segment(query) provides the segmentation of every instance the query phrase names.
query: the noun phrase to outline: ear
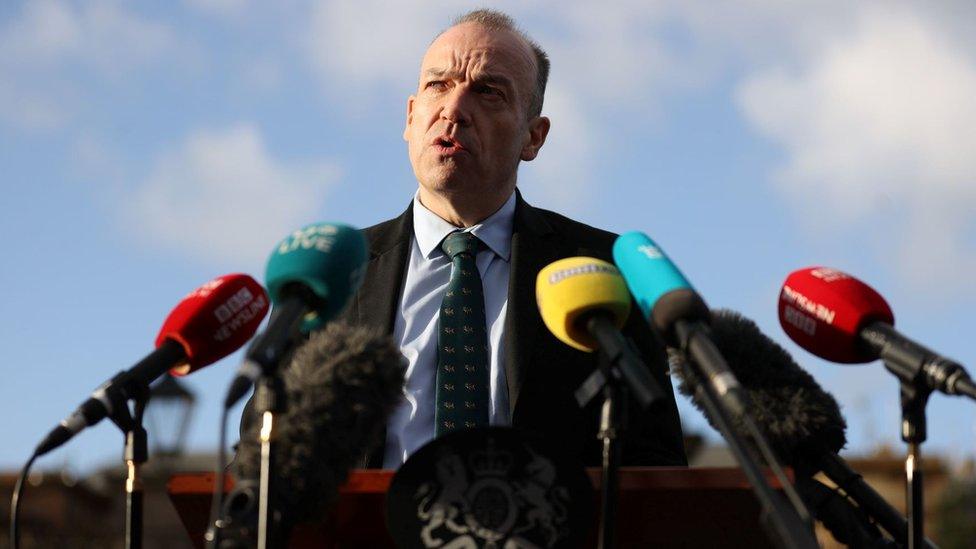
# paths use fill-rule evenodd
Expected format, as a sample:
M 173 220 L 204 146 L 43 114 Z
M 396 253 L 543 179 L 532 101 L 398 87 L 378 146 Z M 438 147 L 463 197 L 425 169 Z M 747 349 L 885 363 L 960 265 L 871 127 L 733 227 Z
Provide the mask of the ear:
M 529 138 L 523 147 L 520 157 L 522 161 L 530 161 L 535 159 L 544 143 L 550 128 L 550 120 L 546 117 L 539 116 L 529 122 L 528 127 Z
M 409 128 L 412 123 L 412 114 L 413 106 L 415 99 L 416 99 L 414 95 L 409 95 L 407 103 L 407 110 L 406 123 L 403 135 L 403 139 L 408 142 L 408 134 Z

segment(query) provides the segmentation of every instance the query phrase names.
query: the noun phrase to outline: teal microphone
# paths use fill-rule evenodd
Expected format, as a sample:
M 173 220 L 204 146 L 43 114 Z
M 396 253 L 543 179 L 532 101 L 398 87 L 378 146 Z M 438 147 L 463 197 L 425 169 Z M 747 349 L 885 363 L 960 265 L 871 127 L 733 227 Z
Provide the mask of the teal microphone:
M 268 260 L 265 277 L 266 286 L 273 305 L 277 309 L 290 299 L 297 297 L 310 304 L 302 328 L 305 333 L 318 328 L 338 314 L 360 286 L 367 257 L 367 244 L 360 231 L 348 225 L 333 223 L 316 223 L 295 231 L 279 243 Z
M 348 225 L 336 223 L 315 223 L 295 231 L 280 242 L 274 249 L 267 263 L 265 282 L 274 308 L 266 330 L 256 338 L 248 350 L 244 361 L 228 392 L 225 405 L 228 409 L 245 395 L 254 381 L 263 374 L 273 373 L 282 359 L 289 353 L 299 332 L 307 333 L 323 325 L 337 315 L 360 286 L 367 257 L 367 244 L 361 232 Z

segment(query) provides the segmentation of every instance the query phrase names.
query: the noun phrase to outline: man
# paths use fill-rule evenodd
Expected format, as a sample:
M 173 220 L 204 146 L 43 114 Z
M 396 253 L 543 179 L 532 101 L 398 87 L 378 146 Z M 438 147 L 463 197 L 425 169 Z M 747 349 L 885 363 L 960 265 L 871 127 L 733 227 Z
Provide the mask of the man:
M 345 313 L 349 321 L 390 331 L 409 361 L 404 398 L 388 422 L 385 443 L 368 454 L 366 466 L 396 468 L 418 448 L 436 436 L 456 429 L 485 425 L 512 425 L 527 437 L 595 465 L 599 463 L 600 445 L 596 437 L 599 405 L 580 410 L 572 393 L 594 369 L 594 355 L 574 350 L 555 339 L 544 326 L 537 309 L 534 288 L 538 270 L 555 260 L 573 256 L 593 256 L 608 260 L 615 235 L 527 205 L 516 190 L 518 163 L 535 159 L 546 140 L 551 121 L 540 114 L 549 67 L 547 55 L 502 13 L 479 9 L 461 17 L 433 41 L 423 58 L 417 92 L 408 98 L 405 137 L 418 188 L 411 206 L 399 217 L 364 230 L 371 250 L 363 285 Z M 679 421 L 662 348 L 635 313 L 626 326 L 667 395 L 666 403 L 647 414 L 630 413 L 630 428 L 623 441 L 624 464 L 685 465 Z

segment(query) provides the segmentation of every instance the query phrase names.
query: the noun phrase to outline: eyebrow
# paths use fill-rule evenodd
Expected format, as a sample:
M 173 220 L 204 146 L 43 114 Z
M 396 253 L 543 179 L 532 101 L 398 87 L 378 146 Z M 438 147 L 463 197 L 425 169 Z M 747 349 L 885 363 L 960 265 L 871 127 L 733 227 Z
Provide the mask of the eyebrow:
M 509 77 L 499 74 L 487 73 L 475 79 L 476 82 L 502 85 L 509 88 L 512 88 L 512 81 Z M 432 77 L 441 78 L 447 76 L 457 76 L 459 72 L 449 69 L 429 68 L 423 74 L 428 77 Z

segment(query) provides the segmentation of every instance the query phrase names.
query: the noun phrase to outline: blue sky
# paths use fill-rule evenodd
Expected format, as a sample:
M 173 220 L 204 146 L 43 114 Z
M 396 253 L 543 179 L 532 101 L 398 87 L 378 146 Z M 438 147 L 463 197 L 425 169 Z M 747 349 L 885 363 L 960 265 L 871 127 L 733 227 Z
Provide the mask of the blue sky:
M 18 468 L 38 440 L 98 384 L 148 353 L 164 317 L 185 293 L 220 273 L 247 272 L 261 279 L 265 259 L 276 240 L 305 223 L 324 219 L 365 226 L 401 213 L 416 186 L 401 137 L 407 95 L 414 90 L 420 58 L 431 37 L 453 17 L 480 2 L 259 2 L 255 0 L 192 0 L 164 3 L 93 0 L 14 2 L 0 4 L 0 234 L 6 236 L 0 282 L 6 290 L 0 324 L 8 381 L 0 386 L 6 443 L 0 450 L 0 468 Z M 549 140 L 536 161 L 523 165 L 519 185 L 529 202 L 610 230 L 644 230 L 668 252 L 713 307 L 735 308 L 755 320 L 838 398 L 849 423 L 849 450 L 862 453 L 885 443 L 900 451 L 897 383 L 880 365 L 844 366 L 823 362 L 789 343 L 775 319 L 777 290 L 789 271 L 811 265 L 829 265 L 859 276 L 887 297 L 902 331 L 976 370 L 971 312 L 976 302 L 976 39 L 969 31 L 976 11 L 969 2 L 808 2 L 621 1 L 597 9 L 592 2 L 564 1 L 490 3 L 513 14 L 549 52 L 553 69 L 544 112 L 553 119 Z M 935 395 L 929 404 L 929 450 L 961 460 L 976 455 L 974 408 L 964 401 Z M 218 404 L 240 358 L 237 354 L 185 379 L 200 400 L 190 436 L 192 449 L 211 450 L 217 434 Z M 108 424 L 93 428 L 41 462 L 82 471 L 120 458 L 121 436 Z M 684 422 L 691 429 L 707 429 L 701 416 L 679 397 Z

